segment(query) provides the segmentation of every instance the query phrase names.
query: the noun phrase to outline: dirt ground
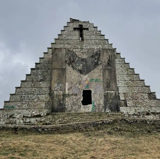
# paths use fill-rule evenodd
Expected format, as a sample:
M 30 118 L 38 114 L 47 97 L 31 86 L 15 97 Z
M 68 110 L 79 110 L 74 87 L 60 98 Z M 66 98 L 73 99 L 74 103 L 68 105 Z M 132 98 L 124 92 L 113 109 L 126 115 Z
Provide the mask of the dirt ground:
M 156 132 L 149 133 L 149 132 L 143 133 L 145 132 L 122 132 L 114 130 L 115 131 L 102 130 L 97 131 L 93 131 L 80 133 L 56 134 L 23 134 L 21 133 L 17 134 L 13 134 L 6 132 L 0 132 L 0 159 L 17 159 L 26 158 L 30 159 L 34 158 L 41 159 L 144 159 L 160 159 L 160 133 Z

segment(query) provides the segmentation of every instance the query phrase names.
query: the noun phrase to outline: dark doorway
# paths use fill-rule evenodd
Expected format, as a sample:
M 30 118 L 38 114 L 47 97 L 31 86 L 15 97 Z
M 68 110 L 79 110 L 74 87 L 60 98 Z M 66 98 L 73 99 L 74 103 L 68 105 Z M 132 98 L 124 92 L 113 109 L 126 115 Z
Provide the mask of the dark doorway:
M 92 104 L 91 90 L 83 90 L 82 98 L 83 97 L 82 103 L 83 105 L 87 105 Z

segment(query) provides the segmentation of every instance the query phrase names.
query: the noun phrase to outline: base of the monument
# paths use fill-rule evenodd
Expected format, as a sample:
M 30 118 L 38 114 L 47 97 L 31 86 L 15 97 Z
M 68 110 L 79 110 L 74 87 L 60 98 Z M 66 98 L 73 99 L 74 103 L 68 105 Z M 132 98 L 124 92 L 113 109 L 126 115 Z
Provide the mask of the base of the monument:
M 142 116 L 125 116 L 124 114 L 120 113 L 58 113 L 56 114 L 52 114 L 39 118 L 40 120 L 39 119 L 35 117 L 37 121 L 37 123 L 25 123 L 25 125 L 16 125 L 14 124 L 10 125 L 8 124 L 0 125 L 0 131 L 3 131 L 11 133 L 17 133 L 15 134 L 22 133 L 53 133 L 51 134 L 60 133 L 82 132 L 101 130 L 106 130 L 106 132 L 119 131 L 123 132 L 128 131 L 132 132 L 137 130 L 138 134 L 140 131 L 149 132 L 160 132 L 160 120 L 160 116 L 153 115 L 147 116 L 147 115 L 142 118 L 140 117 Z M 155 119 L 158 117 L 159 119 Z M 32 121 L 34 120 L 29 120 Z

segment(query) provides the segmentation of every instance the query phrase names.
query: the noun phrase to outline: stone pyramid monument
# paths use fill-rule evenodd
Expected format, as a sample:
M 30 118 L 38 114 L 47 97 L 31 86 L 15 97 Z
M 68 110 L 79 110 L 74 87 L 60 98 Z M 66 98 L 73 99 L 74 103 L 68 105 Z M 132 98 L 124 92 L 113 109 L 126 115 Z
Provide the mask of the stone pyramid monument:
M 9 101 L 4 101 L 4 109 L 0 113 L 3 114 L 9 113 L 30 115 L 37 114 L 44 114 L 52 112 L 122 112 L 131 114 L 145 112 L 160 112 L 160 100 L 156 98 L 155 93 L 150 91 L 150 87 L 145 85 L 144 80 L 140 79 L 139 74 L 134 73 L 134 68 L 130 68 L 129 63 L 126 63 L 124 58 L 118 53 L 116 51 L 101 32 L 95 27 L 93 23 L 89 23 L 89 21 L 82 21 L 75 19 L 70 19 L 70 20 L 58 36 L 54 43 L 51 43 L 51 47 L 44 53 L 44 57 L 40 58 L 39 63 L 35 63 L 35 68 L 31 68 L 31 73 L 26 75 L 26 79 L 22 81 L 20 87 L 16 87 L 15 94 L 11 94 Z

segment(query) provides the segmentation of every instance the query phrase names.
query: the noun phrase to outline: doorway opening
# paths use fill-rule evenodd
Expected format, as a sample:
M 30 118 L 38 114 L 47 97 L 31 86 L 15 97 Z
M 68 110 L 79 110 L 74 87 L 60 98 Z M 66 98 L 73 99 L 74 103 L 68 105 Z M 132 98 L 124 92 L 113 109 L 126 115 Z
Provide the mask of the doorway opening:
M 83 90 L 82 98 L 83 96 L 82 100 L 83 98 L 82 103 L 83 105 L 87 105 L 92 104 L 92 97 L 91 90 Z

